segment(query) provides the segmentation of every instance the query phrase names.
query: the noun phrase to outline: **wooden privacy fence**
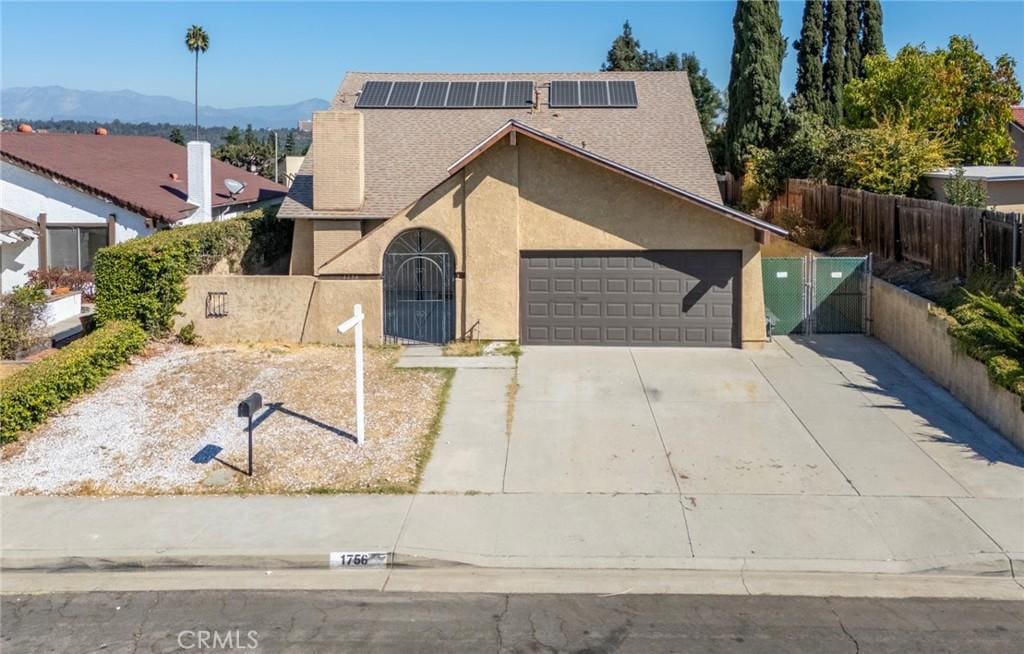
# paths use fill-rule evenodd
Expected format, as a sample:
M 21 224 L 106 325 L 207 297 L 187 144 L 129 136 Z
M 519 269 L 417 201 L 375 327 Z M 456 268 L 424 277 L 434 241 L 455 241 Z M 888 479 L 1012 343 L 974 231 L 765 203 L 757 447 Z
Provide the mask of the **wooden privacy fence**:
M 1002 273 L 1021 266 L 1021 215 L 953 205 L 942 202 L 881 194 L 818 183 L 808 180 L 790 179 L 784 191 L 766 207 L 766 218 L 776 223 L 782 212 L 796 213 L 821 228 L 827 228 L 840 219 L 848 228 L 852 242 L 882 258 L 913 261 L 926 265 L 938 276 L 964 278 L 980 268 L 991 267 Z

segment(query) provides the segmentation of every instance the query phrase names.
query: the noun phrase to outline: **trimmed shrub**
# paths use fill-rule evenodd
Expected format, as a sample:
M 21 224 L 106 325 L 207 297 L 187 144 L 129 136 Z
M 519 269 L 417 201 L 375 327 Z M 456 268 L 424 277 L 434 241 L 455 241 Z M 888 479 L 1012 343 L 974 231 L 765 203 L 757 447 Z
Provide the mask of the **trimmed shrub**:
M 96 320 L 101 325 L 116 320 L 136 321 L 150 334 L 162 336 L 171 329 L 178 306 L 185 297 L 185 280 L 188 275 L 207 273 L 223 261 L 231 271 L 259 266 L 284 248 L 276 237 L 292 226 L 277 220 L 273 212 L 256 211 L 235 219 L 174 228 L 99 250 L 94 265 L 96 289 Z
M 4 398 L 0 410 L 0 444 L 15 441 L 20 433 L 35 426 L 71 399 L 83 392 L 92 389 L 133 355 L 141 351 L 148 339 L 145 333 L 136 323 L 113 321 L 46 358 L 29 365 L 24 369 L 7 378 L 0 380 L 0 394 Z
M 46 296 L 41 285 L 30 284 L 13 289 L 0 297 L 0 358 L 11 359 L 38 341 L 41 335 L 38 327 L 46 306 Z

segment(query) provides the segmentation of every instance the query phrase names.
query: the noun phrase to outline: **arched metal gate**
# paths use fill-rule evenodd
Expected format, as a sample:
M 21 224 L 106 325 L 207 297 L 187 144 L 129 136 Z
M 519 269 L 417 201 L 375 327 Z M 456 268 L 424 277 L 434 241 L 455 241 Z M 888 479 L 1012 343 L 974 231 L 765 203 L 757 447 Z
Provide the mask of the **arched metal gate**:
M 451 248 L 439 234 L 426 229 L 414 229 L 402 233 L 393 240 L 385 254 L 383 281 L 384 291 L 384 333 L 386 343 L 429 343 L 442 344 L 453 340 L 455 327 L 454 258 Z

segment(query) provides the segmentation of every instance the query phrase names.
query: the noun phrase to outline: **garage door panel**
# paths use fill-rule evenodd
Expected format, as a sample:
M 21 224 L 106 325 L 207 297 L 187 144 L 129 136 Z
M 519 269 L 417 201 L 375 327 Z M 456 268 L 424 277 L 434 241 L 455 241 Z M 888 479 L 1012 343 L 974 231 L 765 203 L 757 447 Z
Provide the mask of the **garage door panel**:
M 596 252 L 522 253 L 521 278 L 522 305 L 521 316 L 523 341 L 527 344 L 664 345 L 734 346 L 737 341 L 737 296 L 740 255 L 739 251 L 645 251 L 641 252 Z

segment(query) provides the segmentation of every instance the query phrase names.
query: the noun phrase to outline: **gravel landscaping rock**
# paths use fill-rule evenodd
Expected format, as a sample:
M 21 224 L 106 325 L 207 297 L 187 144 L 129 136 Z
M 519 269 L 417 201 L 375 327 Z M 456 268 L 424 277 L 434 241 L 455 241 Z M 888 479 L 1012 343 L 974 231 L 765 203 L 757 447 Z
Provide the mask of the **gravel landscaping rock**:
M 77 401 L 17 443 L 4 448 L 0 462 L 0 494 L 86 494 L 95 495 L 250 492 L 412 491 L 429 451 L 431 431 L 446 381 L 446 374 L 432 370 L 395 370 L 396 349 L 366 349 L 366 442 L 361 448 L 355 444 L 354 361 L 351 347 L 272 345 L 205 347 L 161 345 L 103 383 L 95 392 Z M 231 469 L 245 470 L 247 463 L 247 421 L 237 417 L 237 403 L 254 391 L 263 394 L 265 407 L 255 422 L 254 475 L 251 479 Z

